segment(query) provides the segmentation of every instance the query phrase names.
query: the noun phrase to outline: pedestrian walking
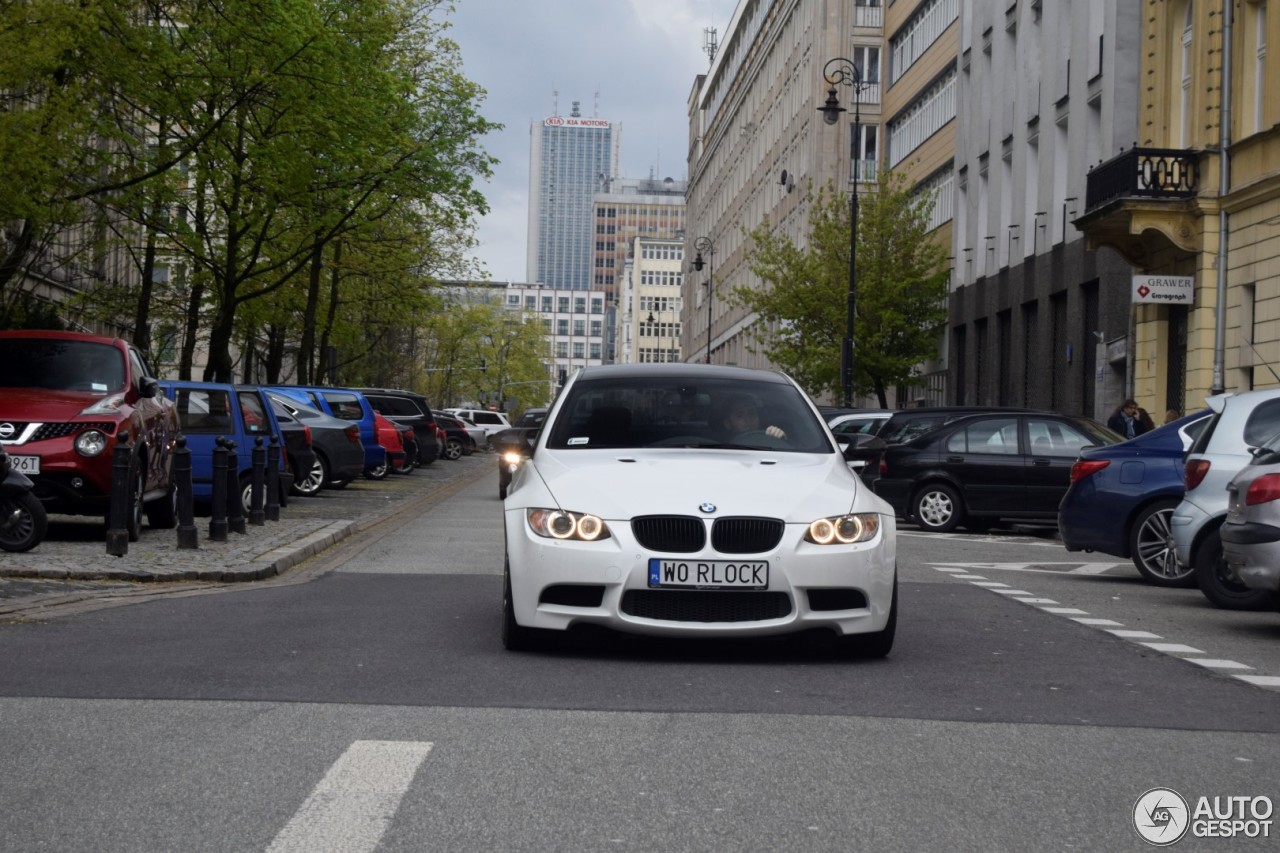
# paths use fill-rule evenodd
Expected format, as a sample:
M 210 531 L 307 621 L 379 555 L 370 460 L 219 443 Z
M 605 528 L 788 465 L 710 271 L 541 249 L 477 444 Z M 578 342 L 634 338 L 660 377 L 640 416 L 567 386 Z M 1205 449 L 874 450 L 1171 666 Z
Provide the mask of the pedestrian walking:
M 1142 411 L 1134 399 L 1125 399 L 1107 420 L 1107 426 L 1127 439 L 1131 439 L 1148 431 L 1152 426 L 1149 414 L 1145 420 L 1141 417 Z

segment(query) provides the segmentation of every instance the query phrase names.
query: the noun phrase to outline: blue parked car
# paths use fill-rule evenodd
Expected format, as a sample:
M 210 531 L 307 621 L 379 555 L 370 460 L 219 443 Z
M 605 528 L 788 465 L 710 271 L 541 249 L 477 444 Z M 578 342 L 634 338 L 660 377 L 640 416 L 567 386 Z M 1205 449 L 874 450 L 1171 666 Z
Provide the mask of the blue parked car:
M 1058 520 L 1060 534 L 1067 551 L 1095 551 L 1131 559 L 1142 577 L 1157 586 L 1188 587 L 1195 585 L 1193 568 L 1179 565 L 1175 553 L 1170 520 L 1185 491 L 1184 458 L 1194 440 L 1208 423 L 1209 409 L 1182 417 L 1133 439 L 1112 445 L 1082 449 L 1071 471 L 1071 484 L 1059 505 Z
M 241 495 L 245 513 L 249 512 L 252 471 L 252 452 L 256 438 L 262 437 L 266 445 L 273 434 L 284 441 L 283 429 L 264 391 L 260 387 L 192 381 L 162 380 L 159 384 L 163 394 L 174 402 L 182 435 L 186 437 L 192 463 L 193 498 L 198 506 L 208 508 L 212 501 L 213 455 L 217 438 L 223 436 L 235 442 Z M 294 478 L 288 467 L 285 447 L 281 444 L 279 463 L 279 504 L 286 505 L 288 489 Z
M 321 386 L 278 385 L 269 388 L 332 416 L 358 424 L 365 453 L 365 476 L 375 479 L 384 479 L 390 471 L 386 450 L 377 440 L 374 410 L 362 393 L 350 389 Z

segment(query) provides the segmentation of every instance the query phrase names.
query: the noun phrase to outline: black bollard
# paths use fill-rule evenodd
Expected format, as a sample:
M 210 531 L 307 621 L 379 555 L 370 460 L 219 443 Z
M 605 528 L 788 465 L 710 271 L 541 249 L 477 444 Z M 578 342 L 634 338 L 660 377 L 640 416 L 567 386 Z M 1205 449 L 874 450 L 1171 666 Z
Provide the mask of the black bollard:
M 278 442 L 278 436 L 272 435 L 270 439 L 270 444 L 267 450 L 266 487 L 265 518 L 270 521 L 278 521 L 280 517 L 280 494 L 279 469 L 280 448 Z
M 187 445 L 187 438 L 181 435 L 177 439 L 176 446 L 173 456 L 173 473 L 177 495 L 178 524 L 177 529 L 177 549 L 198 549 L 198 533 L 194 521 L 194 509 L 191 452 Z
M 263 445 L 263 440 L 261 436 L 256 436 L 254 442 L 254 446 L 251 452 L 251 486 L 249 524 L 257 526 L 265 525 L 264 494 L 266 475 L 266 449 Z
M 227 487 L 227 513 L 228 525 L 231 532 L 242 534 L 247 532 L 242 493 L 240 486 L 237 446 L 234 441 L 228 440 L 227 445 L 228 450 L 226 479 Z
M 106 554 L 120 557 L 127 554 L 129 538 L 128 527 L 128 514 L 131 510 L 131 490 L 134 486 L 130 481 L 130 472 L 132 457 L 132 447 L 129 443 L 129 435 L 127 431 L 121 431 L 117 437 L 117 443 L 113 450 L 112 461 L 112 478 L 108 514 L 108 528 L 106 532 Z
M 210 541 L 225 543 L 228 539 L 228 523 L 226 515 L 227 497 L 227 456 L 226 439 L 220 435 L 216 440 L 213 452 L 212 496 L 212 504 L 209 537 Z

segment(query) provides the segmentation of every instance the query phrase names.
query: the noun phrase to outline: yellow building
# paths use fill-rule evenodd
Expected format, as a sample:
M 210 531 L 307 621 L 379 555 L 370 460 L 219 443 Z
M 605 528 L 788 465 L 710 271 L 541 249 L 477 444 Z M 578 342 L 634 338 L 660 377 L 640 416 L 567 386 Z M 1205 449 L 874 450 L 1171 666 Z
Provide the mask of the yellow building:
M 1280 12 L 1267 0 L 1144 0 L 1142 7 L 1143 44 L 1137 146 L 1100 165 L 1089 173 L 1085 212 L 1075 223 L 1093 246 L 1112 246 L 1133 266 L 1135 274 L 1157 276 L 1156 285 L 1143 292 L 1135 281 L 1133 387 L 1139 403 L 1152 412 L 1195 410 L 1209 393 L 1280 386 L 1280 83 L 1280 59 L 1274 46 L 1280 45 Z M 1148 302 L 1162 283 L 1166 302 Z M 1190 305 L 1176 303 L 1181 293 L 1194 294 Z

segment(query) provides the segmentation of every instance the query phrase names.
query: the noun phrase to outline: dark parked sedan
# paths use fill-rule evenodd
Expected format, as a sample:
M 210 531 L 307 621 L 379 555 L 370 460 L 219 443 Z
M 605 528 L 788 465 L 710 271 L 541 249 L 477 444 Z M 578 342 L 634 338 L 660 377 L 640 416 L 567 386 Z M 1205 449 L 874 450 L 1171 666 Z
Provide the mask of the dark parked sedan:
M 1169 519 L 1185 493 L 1184 458 L 1198 433 L 1207 425 L 1211 412 L 1207 409 L 1182 418 L 1130 440 L 1113 445 L 1083 449 L 1071 472 L 1071 484 L 1058 508 L 1059 531 L 1067 551 L 1095 551 L 1132 559 L 1139 573 L 1150 582 L 1163 586 L 1195 586 L 1193 568 L 1178 566 Z
M 323 487 L 339 488 L 364 475 L 365 453 L 358 424 L 330 416 L 283 394 L 268 392 L 273 405 L 298 420 L 310 429 L 315 457 L 307 475 L 293 485 L 293 491 L 304 496 L 316 495 Z
M 445 448 L 443 454 L 446 459 L 455 460 L 464 455 L 472 455 L 476 450 L 476 442 L 461 421 L 449 415 L 436 411 L 432 413 L 436 423 L 446 434 Z
M 894 507 L 896 513 L 927 531 L 949 531 L 962 524 L 968 529 L 982 530 L 999 520 L 1056 521 L 1059 504 L 1069 485 L 1071 468 L 1083 447 L 1117 444 L 1121 437 L 1091 419 L 1049 413 L 1008 411 L 963 416 L 901 444 L 890 445 L 883 453 L 874 490 Z

